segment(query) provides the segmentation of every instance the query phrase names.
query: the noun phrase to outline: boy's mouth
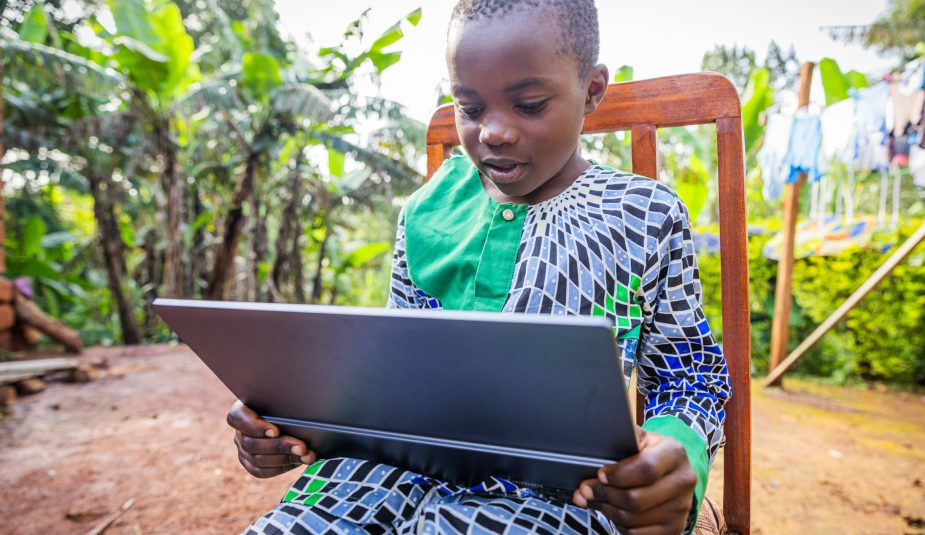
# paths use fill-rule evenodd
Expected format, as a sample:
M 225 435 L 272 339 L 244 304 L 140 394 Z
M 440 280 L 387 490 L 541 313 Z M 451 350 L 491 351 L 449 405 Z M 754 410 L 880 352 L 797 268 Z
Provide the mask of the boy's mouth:
M 524 164 L 518 162 L 512 161 L 492 160 L 494 161 L 484 161 L 482 162 L 489 179 L 495 182 L 507 183 L 515 181 L 520 178 L 523 173 Z

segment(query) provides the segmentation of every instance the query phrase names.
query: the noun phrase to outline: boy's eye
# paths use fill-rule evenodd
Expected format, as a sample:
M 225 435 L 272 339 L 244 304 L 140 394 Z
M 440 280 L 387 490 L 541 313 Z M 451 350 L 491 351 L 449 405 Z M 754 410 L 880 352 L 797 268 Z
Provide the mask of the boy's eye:
M 477 116 L 481 112 L 481 108 L 477 106 L 465 106 L 457 104 L 456 108 L 462 116 L 469 118 L 473 118 Z
M 545 100 L 526 102 L 516 104 L 515 108 L 519 111 L 526 114 L 534 114 L 538 113 L 544 109 L 549 99 Z

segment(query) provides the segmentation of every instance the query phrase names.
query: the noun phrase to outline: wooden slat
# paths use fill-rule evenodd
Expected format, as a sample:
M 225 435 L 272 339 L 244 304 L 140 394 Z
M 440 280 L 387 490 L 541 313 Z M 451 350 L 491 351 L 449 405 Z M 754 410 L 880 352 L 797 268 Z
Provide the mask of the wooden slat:
M 632 143 L 632 159 L 633 173 L 658 180 L 657 161 L 657 128 L 650 125 L 640 125 L 632 127 L 631 131 Z
M 750 531 L 750 460 L 751 456 L 750 391 L 750 331 L 748 279 L 747 227 L 745 200 L 744 144 L 741 118 L 721 118 L 716 121 L 718 163 L 723 332 L 723 350 L 728 366 L 733 395 L 726 405 L 727 422 L 724 429 L 726 440 L 724 463 L 724 492 L 723 511 L 731 531 L 747 535 Z
M 630 129 L 634 126 L 642 125 L 664 127 L 711 123 L 722 117 L 741 117 L 737 91 L 732 83 L 718 73 L 697 73 L 615 84 L 610 84 L 603 100 L 595 112 L 585 119 L 583 133 L 596 133 Z M 427 145 L 438 144 L 458 145 L 459 141 L 454 124 L 454 113 L 452 103 L 437 108 L 432 118 L 427 133 Z
M 427 151 L 427 171 L 425 180 L 429 180 L 432 175 L 449 156 L 450 152 L 450 146 L 438 143 L 436 144 L 428 144 L 426 149 Z
M 917 246 L 925 241 L 925 224 L 924 224 L 908 239 L 834 312 L 776 368 L 772 369 L 764 384 L 765 387 L 774 386 L 787 371 L 832 328 L 840 321 L 853 309 L 902 262 L 908 257 Z

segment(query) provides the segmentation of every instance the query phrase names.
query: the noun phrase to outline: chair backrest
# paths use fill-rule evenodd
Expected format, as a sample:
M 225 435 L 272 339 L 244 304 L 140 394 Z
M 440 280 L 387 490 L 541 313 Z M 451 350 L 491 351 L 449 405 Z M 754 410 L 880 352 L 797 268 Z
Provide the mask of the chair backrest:
M 744 150 L 740 103 L 736 88 L 728 79 L 717 73 L 697 73 L 646 80 L 611 84 L 599 108 L 585 119 L 582 133 L 597 133 L 626 130 L 631 131 L 633 173 L 657 179 L 657 128 L 714 123 L 716 127 L 718 166 L 723 334 L 722 342 L 734 395 L 726 406 L 724 461 L 723 510 L 730 531 L 747 535 L 750 531 L 750 335 L 748 292 L 748 266 L 746 226 Z M 427 178 L 431 176 L 460 141 L 456 132 L 453 106 L 449 104 L 436 109 L 427 132 Z

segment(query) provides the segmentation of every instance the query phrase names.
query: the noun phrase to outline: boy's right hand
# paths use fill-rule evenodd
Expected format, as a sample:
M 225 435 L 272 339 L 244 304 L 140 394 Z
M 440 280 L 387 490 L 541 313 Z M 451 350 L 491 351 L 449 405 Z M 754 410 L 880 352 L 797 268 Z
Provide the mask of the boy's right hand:
M 270 422 L 259 418 L 257 414 L 246 406 L 239 400 L 234 403 L 227 415 L 227 423 L 236 430 L 234 441 L 237 447 L 239 461 L 249 473 L 259 478 L 268 478 L 284 473 L 304 464 L 311 464 L 316 460 L 316 456 L 303 441 L 291 436 L 281 436 L 278 428 Z

